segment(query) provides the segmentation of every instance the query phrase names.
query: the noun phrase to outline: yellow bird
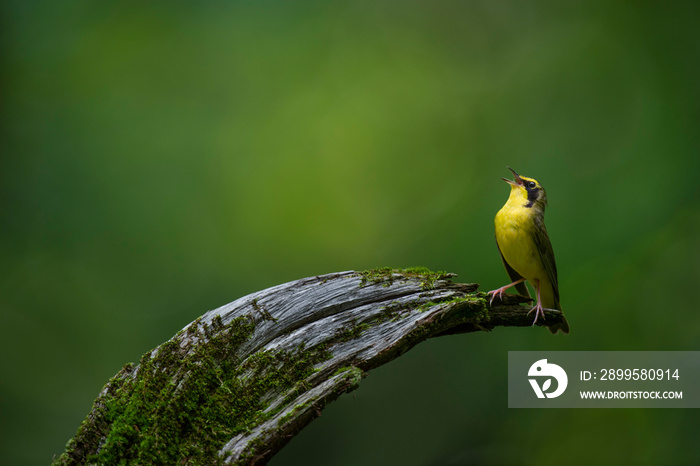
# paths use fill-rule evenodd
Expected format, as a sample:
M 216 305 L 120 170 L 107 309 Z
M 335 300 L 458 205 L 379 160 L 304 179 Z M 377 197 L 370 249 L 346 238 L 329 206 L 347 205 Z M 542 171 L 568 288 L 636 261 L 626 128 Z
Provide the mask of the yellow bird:
M 520 294 L 529 297 L 530 293 L 525 285 L 526 280 L 535 288 L 537 301 L 535 306 L 527 313 L 535 312 L 534 326 L 540 316 L 545 319 L 543 308 L 561 310 L 559 295 L 557 273 L 554 255 L 544 222 L 544 211 L 547 204 L 546 192 L 542 186 L 534 179 L 518 175 L 514 170 L 508 167 L 514 176 L 515 180 L 502 179 L 511 185 L 510 195 L 505 205 L 500 209 L 495 218 L 495 232 L 497 245 L 504 265 L 512 283 L 487 293 L 491 296 L 490 304 L 497 296 L 501 299 L 503 294 L 509 287 L 515 287 Z M 564 322 L 547 327 L 553 334 L 560 330 L 564 333 L 569 333 L 569 325 L 564 317 Z

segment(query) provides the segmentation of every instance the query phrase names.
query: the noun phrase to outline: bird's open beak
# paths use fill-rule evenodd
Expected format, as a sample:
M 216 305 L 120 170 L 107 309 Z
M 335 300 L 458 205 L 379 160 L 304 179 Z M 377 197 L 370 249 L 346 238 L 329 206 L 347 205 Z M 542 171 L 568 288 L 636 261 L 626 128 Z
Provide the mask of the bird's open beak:
M 523 186 L 523 180 L 512 168 L 508 167 L 507 168 L 513 173 L 515 180 L 516 181 L 512 181 L 506 178 L 501 178 L 508 183 L 513 186 Z

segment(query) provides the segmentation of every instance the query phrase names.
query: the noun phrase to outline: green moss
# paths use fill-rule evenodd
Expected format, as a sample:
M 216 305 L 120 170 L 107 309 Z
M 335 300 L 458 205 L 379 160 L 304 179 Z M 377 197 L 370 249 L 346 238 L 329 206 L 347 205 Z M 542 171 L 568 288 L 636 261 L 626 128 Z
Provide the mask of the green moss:
M 329 377 L 332 378 L 342 375 L 347 385 L 347 392 L 356 389 L 362 379 L 365 375 L 365 372 L 354 366 L 344 366 L 339 368 Z M 279 419 L 277 425 L 281 427 L 290 420 L 295 418 L 299 412 L 306 409 L 317 402 L 319 400 L 308 399 L 307 400 L 294 406 L 292 409 Z
M 295 417 L 298 412 L 305 409 L 313 404 L 313 400 L 307 400 L 306 402 L 295 405 L 293 409 L 279 419 L 278 426 L 281 426 L 291 419 Z
M 421 306 L 419 301 L 411 301 L 402 303 L 396 302 L 383 307 L 380 309 L 381 313 L 366 321 L 373 325 L 380 324 L 387 321 L 397 321 L 408 315 L 409 311 Z
M 173 464 L 180 462 L 195 464 L 216 464 L 222 460 L 216 455 L 220 448 L 235 435 L 246 431 L 274 414 L 265 412 L 271 393 L 285 392 L 291 389 L 298 394 L 304 391 L 301 381 L 313 373 L 315 365 L 332 357 L 323 345 L 307 349 L 300 345 L 293 351 L 260 351 L 243 360 L 237 354 L 240 345 L 252 335 L 255 325 L 251 319 L 241 316 L 225 326 L 218 317 L 209 326 L 197 321 L 160 347 L 157 352 L 144 354 L 138 367 L 126 367 L 118 376 L 111 380 L 62 456 L 57 460 L 56 464 L 81 464 L 85 463 L 108 464 Z M 98 450 L 94 450 L 95 438 L 105 440 Z
M 477 324 L 490 321 L 491 317 L 485 299 L 476 295 L 472 295 L 465 297 L 459 297 L 451 299 L 450 301 L 453 305 L 458 306 L 463 304 L 465 308 L 470 310 L 469 314 L 465 312 L 462 314 L 464 320 Z
M 429 301 L 429 302 L 424 303 L 417 307 L 418 312 L 424 312 L 436 305 L 438 304 L 440 304 L 433 301 Z
M 421 279 L 421 287 L 425 290 L 433 289 L 437 280 L 448 279 L 455 275 L 442 271 L 434 272 L 424 267 L 412 267 L 403 269 L 387 267 L 383 267 L 357 272 L 361 277 L 361 281 L 360 286 L 363 287 L 369 284 L 377 284 L 381 283 L 385 286 L 391 286 L 396 278 L 401 278 L 394 276 L 397 274 L 406 277 L 417 278 Z
M 266 307 L 260 305 L 257 298 L 256 298 L 252 300 L 251 304 L 255 311 L 256 311 L 261 314 L 262 317 L 266 320 L 277 322 L 278 320 L 277 318 L 273 317 Z
M 341 342 L 345 342 L 353 340 L 359 337 L 363 332 L 372 326 L 368 323 L 365 322 L 361 323 L 354 323 L 349 327 L 344 329 L 337 332 L 333 338 L 328 341 L 332 343 Z
M 358 383 L 364 377 L 365 373 L 360 369 L 354 366 L 344 366 L 337 369 L 332 375 L 332 377 L 345 373 L 349 374 L 352 381 Z
M 358 322 L 354 320 L 345 328 L 336 332 L 334 336 L 326 341 L 327 344 L 333 344 L 341 342 L 347 342 L 355 339 L 361 336 L 365 331 L 382 323 L 391 320 L 395 321 L 400 319 L 402 313 L 416 307 L 418 303 L 409 303 L 401 304 L 397 303 L 386 306 L 381 309 L 381 313 L 375 315 Z

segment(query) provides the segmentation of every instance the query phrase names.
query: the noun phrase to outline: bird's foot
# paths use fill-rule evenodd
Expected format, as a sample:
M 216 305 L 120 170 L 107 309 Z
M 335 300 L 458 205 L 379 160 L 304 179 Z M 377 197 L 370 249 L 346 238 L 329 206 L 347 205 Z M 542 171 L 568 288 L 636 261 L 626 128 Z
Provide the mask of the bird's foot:
M 545 320 L 544 309 L 539 301 L 538 300 L 537 304 L 528 311 L 528 315 L 534 311 L 535 313 L 535 318 L 533 322 L 533 326 L 535 325 L 539 317 L 541 316 L 543 320 Z
M 494 300 L 497 296 L 502 300 L 503 293 L 512 285 L 506 285 L 495 290 L 489 291 L 486 296 L 491 296 L 489 303 L 491 306 Z

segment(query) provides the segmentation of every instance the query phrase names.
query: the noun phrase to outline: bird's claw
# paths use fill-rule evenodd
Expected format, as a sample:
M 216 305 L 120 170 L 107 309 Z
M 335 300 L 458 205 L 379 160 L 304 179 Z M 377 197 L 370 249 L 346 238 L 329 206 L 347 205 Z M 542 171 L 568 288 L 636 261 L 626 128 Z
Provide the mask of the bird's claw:
M 509 286 L 505 286 L 494 290 L 492 290 L 487 293 L 487 296 L 491 294 L 491 298 L 488 305 L 492 305 L 492 304 L 494 300 L 497 296 L 502 300 L 503 300 L 503 294 L 508 287 Z
M 539 317 L 541 316 L 543 320 L 546 320 L 544 313 L 544 309 L 539 301 L 538 301 L 536 305 L 530 309 L 527 314 L 528 316 L 531 312 L 535 311 L 535 318 L 532 325 L 534 326 L 536 323 Z

